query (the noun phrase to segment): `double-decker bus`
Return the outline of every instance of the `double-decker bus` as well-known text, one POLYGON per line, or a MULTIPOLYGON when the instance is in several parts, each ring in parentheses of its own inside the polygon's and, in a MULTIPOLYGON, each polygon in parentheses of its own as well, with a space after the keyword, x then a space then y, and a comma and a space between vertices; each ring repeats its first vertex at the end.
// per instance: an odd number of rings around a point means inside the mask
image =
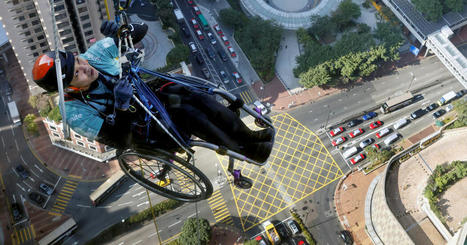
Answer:
POLYGON ((209 25, 205 18, 202 14, 199 14, 198 17, 202 25, 204 30, 208 31, 209 29, 209 25))
POLYGON ((76 221, 72 218, 70 218, 67 220, 62 224, 50 233, 44 237, 40 240, 38 241, 39 245, 47 245, 60 244, 61 241, 65 238, 69 236, 77 229, 77 225, 76 221))
POLYGON ((412 103, 413 101, 413 96, 409 91, 398 96, 391 98, 382 105, 380 109, 382 113, 388 113, 396 110, 406 106, 412 103))
POLYGON ((119 170, 114 174, 101 185, 90 195, 90 199, 93 205, 96 206, 100 204, 103 201, 114 191, 126 180, 126 177, 124 172, 120 170, 119 170))

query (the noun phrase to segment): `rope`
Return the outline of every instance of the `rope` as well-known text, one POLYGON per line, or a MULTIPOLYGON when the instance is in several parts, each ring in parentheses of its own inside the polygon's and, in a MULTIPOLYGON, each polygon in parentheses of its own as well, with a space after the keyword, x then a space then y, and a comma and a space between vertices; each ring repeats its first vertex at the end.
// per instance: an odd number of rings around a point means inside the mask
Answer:
POLYGON ((52 19, 53 25, 54 40, 55 52, 55 62, 56 76, 59 94, 59 108, 62 119, 64 137, 67 139, 71 138, 70 137, 70 129, 68 123, 67 125, 66 116, 66 112, 64 102, 64 96, 62 76, 61 67, 60 57, 58 49, 58 33, 55 16, 54 11, 54 0, 50 0, 51 12, 52 19))

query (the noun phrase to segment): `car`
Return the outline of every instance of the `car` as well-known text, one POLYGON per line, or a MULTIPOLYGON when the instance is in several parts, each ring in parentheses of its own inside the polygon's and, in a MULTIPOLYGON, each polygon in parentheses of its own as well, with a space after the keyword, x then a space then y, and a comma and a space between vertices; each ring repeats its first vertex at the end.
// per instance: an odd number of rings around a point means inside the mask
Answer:
POLYGON ((405 126, 411 122, 409 120, 405 118, 402 118, 400 119, 395 123, 393 127, 394 127, 395 131, 396 130, 405 126))
POLYGON ((242 79, 238 72, 233 72, 232 75, 238 84, 241 84, 243 80, 242 79))
POLYGON ((211 44, 214 45, 217 43, 216 38, 214 36, 211 32, 207 32, 207 35, 210 40, 211 44))
POLYGON ((213 27, 214 30, 220 35, 224 34, 223 33, 221 29, 218 24, 215 24, 213 27))
POLYGON ((12 203, 11 205, 13 218, 15 222, 17 222, 21 220, 23 218, 23 214, 19 204, 17 203, 12 203))
POLYGON ((336 128, 330 131, 329 134, 334 137, 335 136, 343 132, 344 130, 344 128, 343 127, 340 127, 336 128))
POLYGON ((205 67, 203 67, 202 70, 203 74, 206 79, 209 79, 211 76, 209 70, 205 67))
POLYGON ((201 12, 197 5, 193 5, 193 9, 196 15, 202 14, 201 13, 201 12))
POLYGON ((432 104, 426 107, 425 110, 428 111, 432 111, 437 108, 438 108, 439 105, 436 103, 432 103, 432 104))
POLYGON ((196 53, 198 51, 196 46, 194 42, 189 42, 188 44, 190 49, 192 53, 196 53))
POLYGON ((345 137, 341 137, 339 138, 338 138, 332 141, 332 145, 335 146, 339 145, 346 141, 346 138, 345 137))
POLYGON ((457 93, 457 98, 459 98, 463 96, 463 95, 467 93, 467 89, 463 89, 458 92, 457 93))
POLYGON ((353 244, 353 240, 349 231, 345 230, 341 231, 340 230, 339 237, 344 241, 345 245, 349 245, 353 244))
POLYGON ((221 35, 221 38, 224 43, 225 46, 229 46, 230 44, 230 43, 227 38, 227 37, 224 36, 226 35, 221 35))
POLYGON ((198 29, 199 27, 198 22, 193 18, 192 17, 191 22, 192 24, 195 29, 198 29))
POLYGON ((452 104, 448 104, 446 107, 445 111, 446 109, 446 113, 447 112, 451 111, 453 109, 453 105, 452 104))
POLYGON ((390 133, 392 131, 388 128, 386 128, 381 130, 375 134, 377 138, 381 138, 390 133))
POLYGON ((374 141, 373 138, 368 138, 359 143, 360 148, 364 149, 365 147, 369 145, 374 141))
POLYGON ((185 36, 186 37, 190 37, 191 35, 191 34, 188 29, 184 26, 182 26, 181 29, 183 33, 185 36))
POLYGON ((364 132, 363 129, 359 128, 350 133, 349 134, 350 137, 353 138, 363 133, 364 132))
POLYGON ((378 120, 379 121, 375 121, 373 122, 369 125, 370 129, 374 129, 377 128, 383 124, 382 122, 378 120))
POLYGON ((427 111, 423 109, 419 109, 417 110, 412 113, 411 112, 410 118, 413 120, 421 117, 425 114, 426 114, 427 111))
POLYGON ((236 57, 237 56, 235 51, 234 50, 230 45, 228 48, 227 48, 231 56, 232 57, 236 57))
POLYGON ((352 120, 347 123, 347 127, 350 128, 355 126, 361 123, 363 121, 358 119, 354 119, 352 120))
POLYGON ((221 52, 219 49, 218 53, 222 61, 225 62, 229 59, 228 58, 224 51, 222 50, 221 52))
POLYGON ((229 79, 226 73, 225 73, 222 69, 219 73, 222 81, 226 84, 229 83, 230 80, 229 79))
POLYGON ((49 195, 49 196, 53 194, 54 190, 53 187, 47 184, 43 183, 42 182, 39 186, 39 189, 45 194, 49 195))
POLYGON ((439 110, 434 113, 433 114, 434 119, 436 119, 440 117, 446 113, 447 112, 443 109, 441 109, 439 110))
POLYGON ((373 112, 370 112, 368 113, 363 116, 362 117, 362 118, 364 121, 369 120, 377 116, 377 113, 373 112))
POLYGON ((281 238, 283 240, 287 239, 289 236, 287 229, 284 223, 278 223, 275 227, 281 238))
POLYGON ((287 222, 287 226, 288 226, 290 230, 292 235, 294 235, 300 232, 298 227, 294 220, 288 220, 287 222))
POLYGON ((259 235, 255 237, 255 239, 258 243, 258 245, 268 245, 268 243, 266 239, 261 235, 259 235))
POLYGON ((42 207, 42 205, 43 205, 45 201, 45 197, 40 194, 36 192, 31 192, 29 195, 29 197, 31 200, 32 201, 36 204, 42 207))
POLYGON ((30 176, 29 172, 25 169, 23 165, 19 164, 21 165, 17 165, 15 169, 16 169, 17 172, 22 179, 26 179, 30 176))
POLYGON ((216 55, 215 54, 215 53, 212 49, 211 47, 207 47, 206 50, 207 55, 212 59, 215 60, 216 55))
POLYGON ((375 143, 373 146, 373 148, 377 149, 378 150, 381 148, 379 144, 375 143))
POLYGON ((254 103, 253 101, 253 105, 260 110, 261 114, 261 115, 265 115, 269 112, 267 108, 258 100, 257 99, 254 103))
POLYGON ((6 95, 12 95, 13 94, 13 90, 10 83, 7 82, 6 85, 7 83, 7 88, 6 95))
POLYGON ((200 31, 202 30, 197 29, 196 31, 196 35, 197 34, 199 39, 202 40, 204 39, 204 36, 202 32, 200 31))
POLYGON ((190 6, 191 5, 193 4, 193 0, 187 0, 187 2, 190 6))
POLYGON ((354 165, 359 162, 365 159, 365 155, 361 153, 360 154, 350 160, 350 162, 354 165))
POLYGON ((202 57, 199 53, 196 53, 195 58, 198 64, 200 64, 200 65, 204 63, 204 61, 202 57))

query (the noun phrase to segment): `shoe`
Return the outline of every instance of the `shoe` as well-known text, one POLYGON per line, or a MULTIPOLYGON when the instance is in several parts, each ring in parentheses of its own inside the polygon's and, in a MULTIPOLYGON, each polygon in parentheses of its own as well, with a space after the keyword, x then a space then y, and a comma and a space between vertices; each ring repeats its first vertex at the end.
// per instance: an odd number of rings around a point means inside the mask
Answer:
POLYGON ((250 137, 252 137, 256 139, 258 141, 272 141, 272 140, 274 137, 274 130, 271 128, 267 128, 262 130, 256 131, 251 131, 250 133, 250 137))
POLYGON ((245 156, 246 156, 251 159, 258 162, 265 162, 268 158, 271 153, 273 147, 273 143, 271 142, 260 142, 256 143, 252 143, 247 145, 244 151, 245 156))

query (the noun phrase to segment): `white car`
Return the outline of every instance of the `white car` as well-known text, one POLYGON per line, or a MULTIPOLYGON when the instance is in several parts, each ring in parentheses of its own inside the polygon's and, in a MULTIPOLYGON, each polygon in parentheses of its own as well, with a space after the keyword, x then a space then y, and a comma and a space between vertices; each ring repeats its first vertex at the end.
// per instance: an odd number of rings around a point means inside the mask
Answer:
POLYGON ((446 107, 446 112, 448 112, 452 110, 453 109, 453 105, 452 104, 448 104, 446 107))
POLYGON ((207 35, 210 40, 211 44, 214 45, 217 43, 217 42, 214 36, 211 32, 207 32, 207 35))
POLYGON ((253 105, 261 110, 261 115, 266 115, 268 113, 268 109, 259 101, 258 100, 254 102, 253 105))

